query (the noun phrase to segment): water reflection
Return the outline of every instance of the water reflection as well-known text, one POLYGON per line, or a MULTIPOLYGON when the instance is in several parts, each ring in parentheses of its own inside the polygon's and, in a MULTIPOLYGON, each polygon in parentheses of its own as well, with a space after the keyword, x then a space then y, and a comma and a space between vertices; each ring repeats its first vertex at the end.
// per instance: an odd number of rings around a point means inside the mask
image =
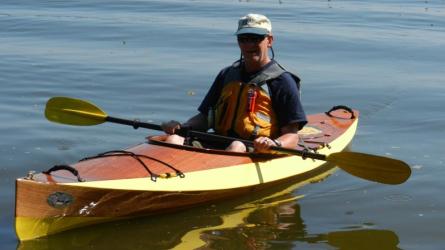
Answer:
POLYGON ((81 248, 104 249, 264 249, 268 248, 277 249, 292 249, 299 245, 304 249, 324 248, 345 249, 396 249, 399 242, 397 235, 393 231, 371 229, 367 226, 319 234, 309 233, 300 212, 301 208, 297 202, 303 195, 299 196, 295 194, 295 190, 308 183, 320 181, 330 175, 335 169, 327 166, 322 173, 308 179, 295 181, 291 184, 285 184, 267 192, 259 192, 251 197, 197 208, 173 214, 117 222, 82 228, 46 238, 20 243, 17 248, 21 250, 31 249, 35 250, 52 249, 77 249, 81 248))

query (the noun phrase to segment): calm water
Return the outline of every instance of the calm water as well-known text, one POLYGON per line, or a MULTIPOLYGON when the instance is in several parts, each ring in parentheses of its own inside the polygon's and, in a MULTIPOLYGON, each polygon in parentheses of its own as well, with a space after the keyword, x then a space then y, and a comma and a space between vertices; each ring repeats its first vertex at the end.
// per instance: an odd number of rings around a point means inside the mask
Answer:
POLYGON ((168 248, 263 249, 444 249, 445 206, 444 191, 445 131, 445 0, 288 1, 229 1, 117 0, 39 1, 1 0, 0 5, 0 148, 0 249, 163 249, 168 248), (205 206, 175 214, 106 224, 65 233, 45 239, 19 244, 14 234, 14 180, 32 170, 43 171, 56 164, 74 162, 86 156, 139 143, 147 135, 158 132, 110 124, 91 127, 71 127, 50 123, 43 116, 45 102, 52 96, 70 96, 92 101, 113 116, 139 119, 157 123, 169 119, 183 120, 192 115, 219 70, 240 57, 233 35, 237 19, 249 12, 264 13, 271 18, 276 39, 274 44, 276 59, 303 79, 303 101, 308 113, 327 111, 333 105, 345 104, 360 110, 362 115, 357 135, 350 150, 403 159, 412 166, 413 175, 404 185, 390 186, 368 182, 337 171, 323 181, 303 186, 298 183, 281 187, 265 194, 205 206))

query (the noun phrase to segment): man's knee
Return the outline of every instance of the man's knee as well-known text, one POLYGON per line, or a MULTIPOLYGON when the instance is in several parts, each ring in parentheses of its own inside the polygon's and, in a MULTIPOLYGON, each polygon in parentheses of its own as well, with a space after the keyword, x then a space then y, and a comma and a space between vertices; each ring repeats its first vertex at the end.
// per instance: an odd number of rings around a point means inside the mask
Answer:
POLYGON ((185 144, 184 143, 185 138, 181 136, 175 134, 173 135, 169 135, 165 140, 165 142, 173 144, 181 145, 185 144))
POLYGON ((236 152, 246 152, 246 148, 245 144, 239 141, 233 141, 226 149, 227 151, 236 152))

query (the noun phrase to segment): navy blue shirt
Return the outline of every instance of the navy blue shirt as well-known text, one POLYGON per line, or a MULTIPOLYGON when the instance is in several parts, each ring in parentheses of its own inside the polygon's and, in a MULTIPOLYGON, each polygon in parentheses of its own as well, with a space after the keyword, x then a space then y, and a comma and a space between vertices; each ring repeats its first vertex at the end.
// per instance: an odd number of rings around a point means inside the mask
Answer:
MULTIPOLYGON (((288 124, 297 123, 300 130, 307 122, 306 116, 300 100, 299 91, 295 80, 290 73, 286 72, 274 79, 267 81, 267 85, 272 102, 272 107, 277 116, 278 122, 280 128, 288 124)), ((224 85, 224 74, 227 68, 220 71, 211 87, 197 110, 206 116, 211 108, 215 106, 219 98, 224 85)), ((248 74, 244 72, 241 76, 243 82, 247 82, 255 77, 256 73, 252 74, 248 74)), ((263 67, 265 68, 271 66, 272 61, 263 67)), ((266 86, 262 85, 264 89, 266 86)))

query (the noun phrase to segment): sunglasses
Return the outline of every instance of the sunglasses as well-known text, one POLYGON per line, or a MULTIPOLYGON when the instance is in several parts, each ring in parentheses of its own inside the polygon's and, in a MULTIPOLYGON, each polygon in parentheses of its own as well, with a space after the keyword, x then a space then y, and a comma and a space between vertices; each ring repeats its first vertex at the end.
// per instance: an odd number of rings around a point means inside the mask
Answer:
POLYGON ((237 36, 237 39, 239 43, 254 43, 256 44, 261 42, 265 39, 266 35, 255 35, 249 34, 251 35, 241 35, 237 36))

